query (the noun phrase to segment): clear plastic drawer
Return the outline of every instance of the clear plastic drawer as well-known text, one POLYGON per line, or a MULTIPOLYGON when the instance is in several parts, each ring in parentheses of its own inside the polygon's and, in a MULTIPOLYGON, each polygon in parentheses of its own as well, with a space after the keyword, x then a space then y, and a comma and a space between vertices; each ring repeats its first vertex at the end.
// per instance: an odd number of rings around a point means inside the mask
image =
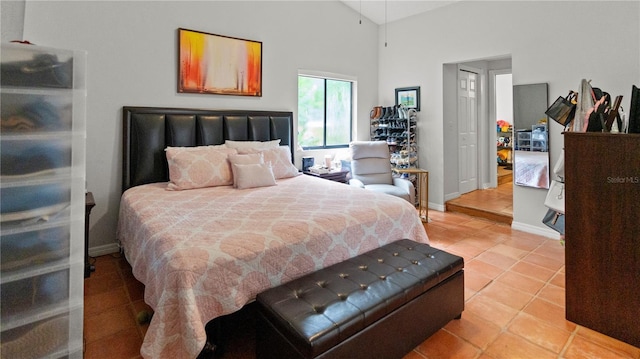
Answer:
POLYGON ((31 137, 23 139, 19 137, 12 137, 12 140, 4 138, 0 143, 0 173, 3 181, 24 181, 55 176, 71 176, 72 156, 71 140, 67 135, 67 139, 54 139, 39 137, 31 137))
POLYGON ((2 49, 10 53, 3 57, 3 60, 0 66, 0 80, 2 86, 31 87, 66 88, 70 89, 73 85, 73 52, 64 50, 53 50, 25 45, 19 46, 20 45, 2 49))
POLYGON ((42 358, 83 357, 76 354, 82 351, 81 333, 82 323, 82 309, 74 309, 72 311, 38 320, 31 323, 4 331, 0 335, 0 341, 1 345, 0 354, 0 358, 42 358))
POLYGON ((71 196, 70 183, 45 183, 36 185, 4 187, 0 188, 0 220, 3 225, 22 225, 46 221, 67 216, 68 218, 71 196))
POLYGON ((3 322, 24 314, 31 314, 44 309, 66 304, 69 300, 70 286, 70 268, 64 269, 18 280, 2 283, 0 296, 2 303, 0 310, 3 322))
POLYGON ((51 132, 72 131, 72 111, 73 93, 66 92, 36 91, 31 93, 12 92, 10 93, 3 92, 1 100, 2 104, 1 113, 1 131, 3 135, 12 134, 40 132, 51 132))
POLYGON ((35 228, 32 230, 10 234, 3 234, 0 240, 0 258, 1 272, 3 276, 25 270, 42 267, 52 263, 68 261, 70 254, 70 225, 59 225, 48 228, 35 228))

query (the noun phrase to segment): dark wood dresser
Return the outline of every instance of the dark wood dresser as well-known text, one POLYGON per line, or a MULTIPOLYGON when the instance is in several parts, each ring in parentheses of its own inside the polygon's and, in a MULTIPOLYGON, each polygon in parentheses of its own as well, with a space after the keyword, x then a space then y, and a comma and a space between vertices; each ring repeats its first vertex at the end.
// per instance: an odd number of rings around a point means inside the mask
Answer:
POLYGON ((565 260, 566 268, 566 319, 573 322, 636 346, 640 348, 640 325, 638 321, 640 314, 640 134, 580 133, 564 133, 565 156, 566 194, 565 200, 566 246, 565 260))

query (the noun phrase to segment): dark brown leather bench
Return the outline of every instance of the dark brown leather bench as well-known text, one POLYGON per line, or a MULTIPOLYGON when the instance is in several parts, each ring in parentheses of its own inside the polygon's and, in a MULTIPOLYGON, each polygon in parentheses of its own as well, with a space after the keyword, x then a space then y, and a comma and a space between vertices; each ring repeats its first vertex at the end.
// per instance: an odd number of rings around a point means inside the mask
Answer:
POLYGON ((256 350, 258 359, 310 358, 401 358, 454 318, 459 318, 464 308, 464 264, 462 258, 414 241, 403 239, 263 292, 257 296, 258 316, 256 350))

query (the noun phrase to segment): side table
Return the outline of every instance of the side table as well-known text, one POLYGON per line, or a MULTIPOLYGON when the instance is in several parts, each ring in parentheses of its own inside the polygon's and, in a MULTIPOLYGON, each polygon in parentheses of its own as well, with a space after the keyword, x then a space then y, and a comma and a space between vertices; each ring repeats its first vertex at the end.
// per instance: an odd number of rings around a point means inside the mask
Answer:
POLYGON ((85 223, 84 246, 84 254, 85 258, 84 273, 84 277, 86 278, 90 277, 91 272, 95 272, 95 266, 89 262, 88 248, 89 238, 89 226, 90 214, 92 209, 95 205, 94 198, 92 192, 86 192, 85 197, 85 223))
POLYGON ((306 175, 314 176, 320 178, 334 181, 342 183, 347 183, 346 175, 350 172, 346 171, 334 171, 327 173, 323 174, 319 174, 306 171, 302 173, 306 175))
POLYGON ((428 177, 429 173, 425 170, 417 168, 408 168, 404 169, 394 169, 395 172, 401 174, 416 175, 416 179, 415 183, 416 189, 416 206, 418 210, 419 215, 423 222, 429 222, 428 213, 428 177))

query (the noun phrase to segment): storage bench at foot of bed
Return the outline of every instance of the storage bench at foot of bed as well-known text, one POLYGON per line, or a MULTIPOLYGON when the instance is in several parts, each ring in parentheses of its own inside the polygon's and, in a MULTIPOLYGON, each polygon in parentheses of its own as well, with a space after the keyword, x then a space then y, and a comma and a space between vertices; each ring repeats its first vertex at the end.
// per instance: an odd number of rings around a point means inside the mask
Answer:
POLYGON ((263 292, 257 296, 258 317, 256 347, 257 359, 309 358, 401 358, 451 320, 460 317, 464 307, 464 264, 462 258, 414 241, 403 239, 263 292))

